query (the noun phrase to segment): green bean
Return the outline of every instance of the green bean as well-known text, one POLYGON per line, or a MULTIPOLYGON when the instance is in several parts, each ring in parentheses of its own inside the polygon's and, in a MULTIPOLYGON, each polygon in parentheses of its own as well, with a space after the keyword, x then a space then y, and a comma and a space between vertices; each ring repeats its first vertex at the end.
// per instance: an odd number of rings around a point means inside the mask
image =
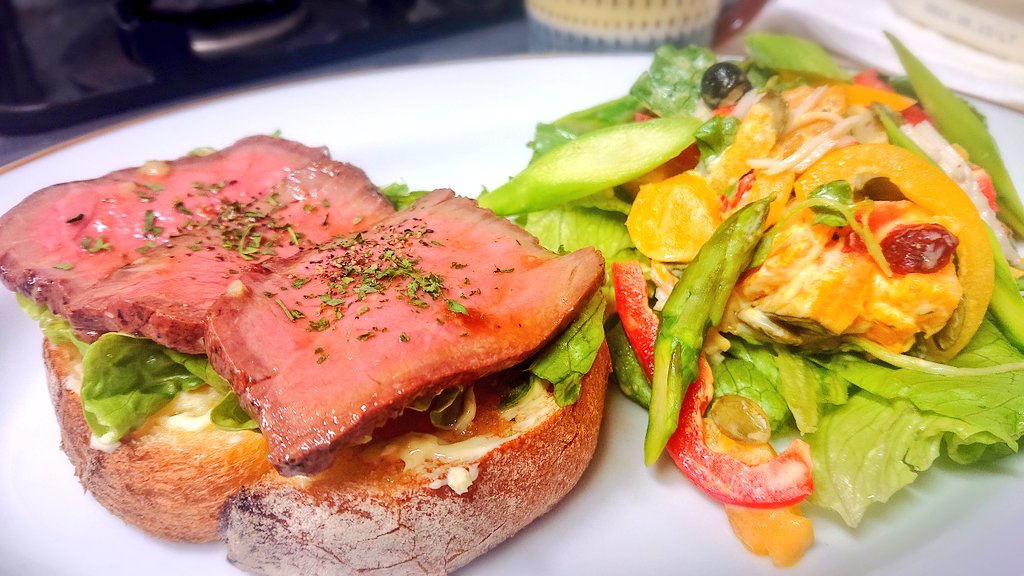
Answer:
POLYGON ((736 212, 720 225, 684 271, 662 311, 662 317, 655 343, 655 364, 648 424, 645 442, 645 460, 648 466, 657 460, 677 426, 683 396, 687 387, 697 377, 699 356, 708 329, 721 321, 728 298, 741 273, 748 267, 760 238, 771 198, 755 201, 736 212))
POLYGON ((645 408, 649 408, 651 397, 651 387, 620 322, 616 320, 606 328, 606 336, 611 354, 612 366, 618 386, 625 396, 645 408))

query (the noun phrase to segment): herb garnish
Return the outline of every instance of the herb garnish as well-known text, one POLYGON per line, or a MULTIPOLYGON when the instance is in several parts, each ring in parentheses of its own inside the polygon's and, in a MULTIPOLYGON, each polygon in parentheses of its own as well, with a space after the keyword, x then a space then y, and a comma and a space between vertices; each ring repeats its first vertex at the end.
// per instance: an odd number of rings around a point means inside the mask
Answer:
POLYGON ((297 309, 290 309, 279 297, 274 299, 275 301, 284 312, 286 317, 291 321, 295 322, 294 321, 305 317, 304 313, 297 309))
POLYGON ((326 330, 330 325, 329 321, 326 317, 322 317, 314 321, 314 320, 309 321, 309 326, 307 331, 316 332, 320 332, 326 330))
POLYGON ((155 224, 157 220, 156 213, 152 210, 146 210, 144 217, 144 232, 153 236, 159 236, 164 230, 164 228, 155 224))
POLYGON ((468 315, 468 311, 466 307, 457 301, 449 298, 447 301, 447 305, 449 310, 457 314, 468 315))
POLYGON ((317 364, 321 364, 329 357, 329 353, 325 351, 325 349, 321 347, 317 347, 313 352, 319 356, 315 359, 317 364))
POLYGON ((84 236, 81 241, 80 246, 89 252, 92 253, 111 250, 111 245, 106 240, 105 236, 101 236, 94 238, 88 236, 84 236))

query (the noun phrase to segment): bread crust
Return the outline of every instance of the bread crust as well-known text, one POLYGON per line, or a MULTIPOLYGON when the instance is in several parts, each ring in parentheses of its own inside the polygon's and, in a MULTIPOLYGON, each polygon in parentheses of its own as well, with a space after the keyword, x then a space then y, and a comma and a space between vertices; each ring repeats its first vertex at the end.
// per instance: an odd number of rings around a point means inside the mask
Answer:
POLYGON ((402 462, 387 458, 370 465, 342 456, 332 468, 315 477, 283 477, 268 465, 263 437, 253 432, 223 433, 236 440, 224 441, 209 433, 152 431, 127 437, 119 448, 109 453, 90 447, 91 432, 83 416, 79 397, 69 386, 81 359, 75 347, 44 342, 44 353, 50 392, 61 429, 62 445, 85 489, 114 514, 158 538, 189 542, 224 539, 229 560, 242 570, 260 574, 443 574, 462 566, 528 525, 562 499, 580 479, 596 448, 611 365, 607 347, 603 345, 591 370, 584 378, 580 400, 490 451, 475 463, 479 476, 462 496, 446 486, 431 488, 432 479, 415 472, 404 472, 402 462))
POLYGON ((580 399, 571 406, 558 410, 542 423, 489 452, 478 461, 479 475, 466 493, 460 496, 448 488, 429 488, 426 481, 399 470, 374 471, 372 479, 342 469, 344 461, 321 476, 306 480, 270 475, 239 492, 225 510, 224 528, 229 560, 244 570, 270 575, 303 574, 368 574, 377 575, 444 574, 460 567, 500 543, 549 510, 573 488, 588 465, 596 447, 610 366, 607 347, 603 345, 593 367, 584 379, 580 399))
POLYGON ((174 541, 198 543, 218 540, 221 511, 226 500, 244 485, 255 481, 272 469, 266 459, 266 445, 261 435, 254 432, 229 432, 216 430, 193 432, 151 431, 127 437, 115 451, 107 452, 90 447, 92 434, 84 417, 80 398, 73 388, 81 362, 79 351, 69 344, 56 345, 45 339, 43 348, 50 395, 61 431, 61 446, 71 462, 82 485, 106 508, 125 521, 158 538, 174 541))

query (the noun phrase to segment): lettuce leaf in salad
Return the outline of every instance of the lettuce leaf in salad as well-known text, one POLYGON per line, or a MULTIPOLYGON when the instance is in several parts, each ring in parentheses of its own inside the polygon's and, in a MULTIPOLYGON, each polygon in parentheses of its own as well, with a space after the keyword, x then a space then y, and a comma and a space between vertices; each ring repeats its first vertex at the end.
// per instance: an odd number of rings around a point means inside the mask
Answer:
POLYGON ((731 116, 715 115, 701 126, 695 133, 696 142, 701 153, 701 161, 707 164, 722 154, 733 143, 741 121, 731 116))
POLYGON ((828 406, 840 405, 846 403, 848 399, 849 382, 837 373, 825 369, 812 361, 808 357, 783 346, 774 346, 778 371, 779 389, 801 434, 809 434, 817 429, 823 410, 828 406))
POLYGON ((532 162, 558 146, 581 135, 595 130, 633 121, 642 104, 633 97, 628 95, 592 107, 569 114, 550 123, 539 123, 536 127, 533 139, 528 143, 528 147, 533 150, 532 162))
POLYGON ((693 45, 681 47, 665 44, 656 49, 652 63, 648 70, 643 73, 630 89, 630 95, 634 97, 650 110, 660 117, 683 116, 693 113, 701 99, 701 82, 704 72, 717 61, 715 54, 707 48, 693 45))
MULTIPOLYGON (((931 374, 909 369, 896 369, 873 363, 853 354, 839 354, 830 358, 824 365, 860 388, 889 400, 906 399, 920 410, 964 421, 989 433, 1016 452, 1019 438, 1024 434, 1024 373, 1017 371, 965 375, 949 374, 931 374)), ((1009 346, 990 322, 985 322, 981 336, 986 345, 979 345, 965 357, 958 356, 957 365, 968 367, 992 366, 998 364, 1024 361, 1024 357, 1009 346)))
MULTIPOLYGON (((885 501, 894 493, 911 482, 939 456, 944 444, 947 458, 959 464, 971 464, 983 459, 1000 457, 1017 451, 1019 439, 1024 433, 1024 373, 1013 371, 968 375, 946 374, 936 375, 909 369, 898 369, 874 363, 858 355, 846 353, 818 359, 821 365, 859 388, 847 404, 826 414, 819 424, 818 430, 808 438, 816 464, 814 501, 839 513, 849 525, 855 526, 871 503, 885 501)), ((1005 340, 991 322, 985 321, 970 345, 951 362, 959 367, 974 368, 1022 362, 1024 356, 1005 340)))
POLYGON ((815 488, 810 501, 839 513, 848 526, 857 527, 870 504, 885 502, 895 493, 915 480, 919 473, 929 468, 939 455, 942 440, 951 436, 964 440, 992 440, 980 430, 963 421, 921 411, 907 400, 888 401, 867 392, 858 392, 847 403, 823 417, 817 432, 809 438, 814 464, 813 476, 815 488))
POLYGON ((627 259, 643 259, 635 247, 624 224, 626 215, 620 211, 604 209, 610 205, 610 201, 605 200, 601 207, 592 207, 584 205, 568 205, 529 213, 517 219, 519 225, 538 238, 542 246, 556 253, 564 253, 590 246, 600 250, 608 262, 627 259))
POLYGON ((736 339, 731 342, 730 348, 724 355, 722 362, 712 364, 715 396, 732 395, 743 396, 757 403, 767 415, 773 431, 784 429, 789 418, 789 410, 787 404, 778 387, 779 373, 775 357, 770 348, 736 339))
POLYGON ((782 346, 756 344, 739 339, 732 339, 729 350, 724 353, 722 362, 712 366, 716 396, 731 394, 743 396, 759 404, 765 412, 775 432, 785 429, 792 418, 799 432, 805 434, 815 431, 821 415, 827 406, 843 404, 847 401, 849 382, 824 368, 807 357, 782 346))

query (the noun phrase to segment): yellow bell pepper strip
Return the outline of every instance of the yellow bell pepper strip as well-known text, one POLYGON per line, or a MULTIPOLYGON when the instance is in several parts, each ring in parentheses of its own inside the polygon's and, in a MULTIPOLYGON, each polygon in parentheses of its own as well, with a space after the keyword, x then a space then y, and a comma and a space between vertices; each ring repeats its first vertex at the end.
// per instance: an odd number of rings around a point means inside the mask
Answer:
POLYGON ((520 214, 556 206, 635 179, 676 156, 694 141, 694 134, 702 123, 693 117, 672 117, 612 126, 589 132, 558 146, 536 160, 505 184, 480 196, 479 205, 502 215, 520 214))
POLYGON ((750 171, 749 160, 768 157, 785 125, 785 109, 780 97, 766 96, 763 100, 752 106, 738 128, 732 144, 724 150, 708 171, 707 182, 712 191, 722 195, 728 190, 741 178, 750 171))
POLYGON ((928 358, 942 362, 953 357, 967 344, 982 323, 993 292, 994 264, 986 228, 973 204, 963 191, 936 166, 912 152, 891 144, 863 144, 842 148, 828 153, 804 172, 794 185, 797 200, 802 200, 819 186, 838 180, 853 182, 860 176, 884 177, 897 187, 908 200, 955 223, 957 229, 952 231, 960 241, 956 251, 957 274, 965 296, 957 311, 958 321, 953 321, 928 342, 928 358))
POLYGON ((730 455, 712 450, 705 441, 703 415, 713 395, 712 373, 705 359, 700 356, 698 376, 689 386, 685 394, 677 428, 669 440, 667 448, 675 463, 693 483, 714 499, 724 503, 754 508, 781 508, 802 502, 813 491, 812 460, 808 443, 795 438, 786 449, 771 460, 751 466, 730 455))
POLYGON ((940 80, 895 37, 887 33, 888 38, 894 47, 920 102, 939 130, 952 143, 959 144, 967 151, 970 161, 982 167, 990 174, 997 193, 997 198, 1001 209, 997 216, 1018 235, 1024 236, 1024 207, 1002 160, 995 141, 981 120, 966 102, 942 84, 940 80))
POLYGON ((1014 278, 1010 266, 1002 256, 1002 250, 997 239, 990 229, 986 229, 992 251, 994 255, 995 271, 995 283, 989 310, 1004 336, 1019 350, 1024 351, 1024 300, 1014 278))
POLYGON ((897 111, 901 111, 912 106, 917 102, 913 99, 890 90, 886 90, 857 84, 842 85, 847 105, 869 106, 875 103, 883 104, 897 111))
POLYGON ((791 170, 787 170, 777 173, 771 174, 759 169, 754 169, 751 173, 754 179, 747 198, 741 200, 741 204, 765 198, 774 198, 770 206, 770 210, 766 222, 768 226, 774 225, 782 216, 790 199, 796 174, 791 170))
POLYGON ((699 354, 709 328, 721 322, 727 301, 741 273, 746 270, 760 238, 769 208, 769 199, 754 202, 736 212, 722 223, 684 271, 665 304, 654 345, 654 372, 652 380, 652 395, 644 447, 645 461, 649 466, 657 460, 677 426, 685 387, 697 376, 699 354))

